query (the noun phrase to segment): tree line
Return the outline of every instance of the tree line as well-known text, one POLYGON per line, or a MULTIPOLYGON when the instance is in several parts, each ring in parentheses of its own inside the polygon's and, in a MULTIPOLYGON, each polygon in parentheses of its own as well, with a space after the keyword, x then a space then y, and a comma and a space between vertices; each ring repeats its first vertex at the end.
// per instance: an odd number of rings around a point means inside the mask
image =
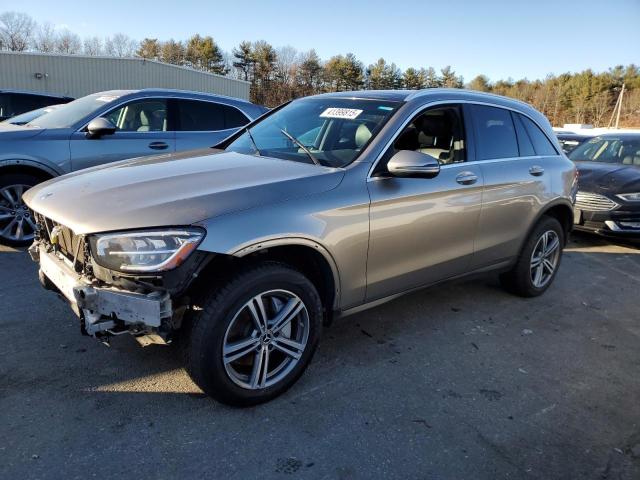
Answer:
POLYGON ((252 42, 244 41, 230 51, 224 51, 212 37, 195 34, 186 40, 148 38, 138 41, 121 32, 103 39, 95 36, 82 38, 67 29, 58 29, 49 23, 38 24, 26 14, 17 12, 5 12, 0 15, 0 50, 145 58, 244 80, 251 83, 250 95, 252 102, 273 106, 297 97, 326 92, 366 89, 417 89, 437 87, 466 88, 508 96, 528 102, 545 114, 554 125, 569 123, 589 123, 603 127, 609 123, 617 97, 623 84, 626 92, 623 99, 621 125, 640 126, 640 67, 633 65, 614 67, 605 72, 595 72, 589 69, 581 72, 550 75, 543 79, 500 80, 492 82, 484 75, 479 75, 466 83, 449 65, 437 71, 431 67, 409 67, 404 70, 382 58, 367 66, 352 53, 340 54, 323 61, 313 49, 302 53, 290 46, 276 48, 264 40, 252 42))

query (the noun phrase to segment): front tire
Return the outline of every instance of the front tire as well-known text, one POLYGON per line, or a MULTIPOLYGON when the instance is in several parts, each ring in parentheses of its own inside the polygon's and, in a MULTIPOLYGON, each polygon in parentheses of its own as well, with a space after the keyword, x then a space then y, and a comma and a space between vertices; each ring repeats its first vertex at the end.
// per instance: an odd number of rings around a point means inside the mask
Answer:
POLYGON ((223 403, 235 406, 250 406, 268 401, 283 393, 295 383, 308 366, 318 345, 322 321, 322 304, 315 286, 301 273, 284 264, 266 262, 239 272, 224 285, 205 295, 201 310, 197 310, 188 327, 185 349, 186 369, 193 381, 207 394, 223 403))
POLYGON ((547 290, 555 278, 562 258, 562 250, 565 243, 565 233, 559 221, 552 217, 544 216, 534 228, 524 246, 516 263, 512 269, 499 277, 504 288, 510 292, 523 297, 532 297, 539 296, 547 290))

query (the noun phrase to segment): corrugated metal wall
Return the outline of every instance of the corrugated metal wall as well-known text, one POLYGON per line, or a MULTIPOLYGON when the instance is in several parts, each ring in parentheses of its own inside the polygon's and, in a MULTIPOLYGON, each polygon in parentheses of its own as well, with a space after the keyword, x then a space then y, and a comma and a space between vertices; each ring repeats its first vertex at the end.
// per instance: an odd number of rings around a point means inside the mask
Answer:
POLYGON ((0 89, 20 89, 34 91, 39 91, 78 97, 101 91, 116 89, 167 88, 190 90, 220 94, 249 100, 249 82, 242 81, 149 60, 128 58, 94 57, 70 55, 0 52, 0 89), (37 74, 41 74, 43 78, 37 78, 37 74))

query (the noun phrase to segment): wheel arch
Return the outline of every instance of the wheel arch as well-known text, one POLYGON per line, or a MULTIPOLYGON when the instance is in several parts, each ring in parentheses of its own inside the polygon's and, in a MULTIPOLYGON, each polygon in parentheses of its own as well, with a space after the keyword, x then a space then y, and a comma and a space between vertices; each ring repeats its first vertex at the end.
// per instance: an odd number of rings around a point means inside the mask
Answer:
POLYGON ((339 308, 340 300, 340 278, 338 269, 335 261, 327 249, 319 243, 311 239, 286 237, 287 238, 273 238, 243 246, 230 252, 223 253, 209 252, 211 256, 205 267, 198 275, 199 281, 210 286, 209 279, 221 280, 237 269, 244 268, 252 264, 267 261, 276 261, 288 265, 304 274, 316 287, 321 297, 325 311, 325 322, 330 323, 334 312, 339 308))
POLYGON ((333 257, 327 249, 317 241, 302 237, 287 237, 285 238, 275 238, 259 242, 240 248, 232 253, 233 257, 248 259, 274 259, 289 264, 309 277, 318 289, 328 312, 335 310, 339 307, 340 287, 340 279, 338 267, 333 257))
POLYGON ((22 173, 26 174, 30 174, 42 179, 44 181, 62 174, 56 170, 56 169, 33 160, 19 159, 9 159, 0 161, 0 174, 22 173))
POLYGON ((563 228, 565 245, 568 241, 568 238, 573 228, 573 206, 570 201, 564 198, 558 198, 546 205, 538 214, 528 230, 526 235, 520 245, 519 251, 521 251, 528 238, 535 227, 543 216, 549 216, 558 220, 563 228))

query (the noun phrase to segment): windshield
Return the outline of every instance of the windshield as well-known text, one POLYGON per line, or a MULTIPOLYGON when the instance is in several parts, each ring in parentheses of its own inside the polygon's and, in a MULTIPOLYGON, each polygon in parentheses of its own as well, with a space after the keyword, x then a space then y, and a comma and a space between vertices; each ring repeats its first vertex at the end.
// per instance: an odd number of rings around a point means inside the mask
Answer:
POLYGON ((589 161, 630 165, 640 165, 640 134, 636 137, 629 137, 625 138, 608 136, 596 137, 584 143, 576 148, 568 155, 571 160, 578 161, 589 161))
POLYGON ((31 121, 26 125, 44 128, 70 128, 86 116, 102 107, 106 104, 114 101, 120 97, 115 95, 103 94, 98 93, 86 96, 71 102, 51 112, 41 116, 31 121))
POLYGON ((52 106, 44 107, 21 114, 10 118, 1 123, 9 123, 17 125, 23 125, 41 116, 54 110, 59 106, 54 105, 52 106))
POLYGON ((256 154, 283 159, 320 164, 333 167, 343 167, 355 160, 363 149, 399 107, 401 103, 389 101, 323 97, 297 100, 270 115, 252 127, 227 146, 226 151, 250 154, 256 154))

